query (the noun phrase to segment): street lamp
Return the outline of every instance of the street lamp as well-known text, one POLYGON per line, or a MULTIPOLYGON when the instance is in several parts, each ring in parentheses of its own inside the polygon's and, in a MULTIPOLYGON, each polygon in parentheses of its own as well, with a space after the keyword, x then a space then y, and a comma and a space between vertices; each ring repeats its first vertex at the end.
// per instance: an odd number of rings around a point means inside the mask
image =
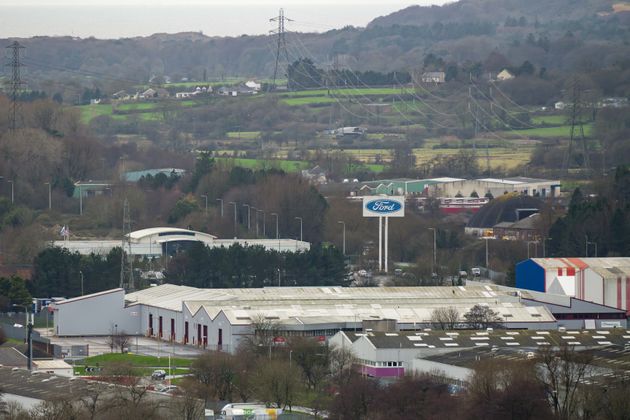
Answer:
POLYGON ((81 270, 79 271, 81 283, 81 296, 85 295, 84 294, 84 276, 82 271, 81 270))
POLYGON ((278 251, 280 251, 280 246, 279 231, 278 214, 276 213, 271 213, 272 216, 275 216, 276 222, 276 238, 278 241, 278 251))
POLYGON ((262 234, 265 239, 266 235, 266 215, 264 210, 257 210, 260 211, 262 213, 263 217, 263 230, 262 234))
POLYGON ((244 207, 247 207, 247 226, 248 232, 250 231, 251 223, 250 224, 251 212, 250 214, 251 206, 248 204, 243 204, 244 207))
POLYGON ((237 203, 235 202, 229 202, 229 204, 234 206, 234 234, 235 240, 237 237, 237 203))
POLYGON ((220 202, 220 214, 223 219, 224 212, 223 209, 223 199, 215 199, 220 202))
POLYGON ((343 228, 342 232, 342 250, 344 257, 346 254, 346 229, 345 222, 343 221, 338 221, 338 224, 342 224, 343 228))
POLYGON ((544 238, 542 242, 543 248, 543 258, 547 257, 546 256, 546 241, 554 239, 550 237, 546 238, 544 238))
POLYGON ((79 182, 78 189, 79 189, 80 207, 80 214, 82 217, 83 213, 83 201, 82 186, 79 182))
POLYGON ((205 199, 205 215, 207 215, 208 207, 208 198, 207 194, 202 195, 200 196, 205 199))
POLYGON ((303 219, 300 217, 295 217, 296 220, 299 220, 300 224, 300 241, 303 241, 303 219))
POLYGON ((52 207, 51 190, 51 184, 52 183, 48 182, 43 185, 48 185, 48 195, 49 207, 48 205, 49 211, 52 207))
POLYGON ((11 180, 6 181, 11 184, 11 202, 13 205, 14 201, 14 182, 15 181, 11 180))
POLYGON ((29 313, 27 305, 21 305, 13 304, 12 307, 20 307, 24 308, 25 312, 25 318, 26 322, 24 328, 25 326, 25 341, 27 342, 28 352, 28 370, 32 370, 32 358, 33 360, 32 351, 32 336, 33 324, 34 318, 32 313, 29 321, 29 313))
POLYGON ((255 228, 256 236, 257 238, 259 233, 258 216, 258 209, 255 207, 251 207, 252 210, 254 210, 255 224, 255 228))
POLYGON ((433 250, 432 269, 431 278, 433 278, 434 272, 435 274, 436 262, 436 229, 434 228, 429 228, 427 229, 433 231, 433 250))

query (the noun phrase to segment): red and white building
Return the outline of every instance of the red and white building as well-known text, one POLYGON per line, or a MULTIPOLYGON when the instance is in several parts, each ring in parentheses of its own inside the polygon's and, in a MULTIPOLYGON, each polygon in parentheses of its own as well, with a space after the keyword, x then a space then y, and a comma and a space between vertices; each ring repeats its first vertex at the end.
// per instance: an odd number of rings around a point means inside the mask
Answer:
POLYGON ((624 310, 630 315, 630 257, 616 257, 614 258, 533 258, 517 264, 516 269, 516 284, 518 288, 565 295, 611 307, 624 310))

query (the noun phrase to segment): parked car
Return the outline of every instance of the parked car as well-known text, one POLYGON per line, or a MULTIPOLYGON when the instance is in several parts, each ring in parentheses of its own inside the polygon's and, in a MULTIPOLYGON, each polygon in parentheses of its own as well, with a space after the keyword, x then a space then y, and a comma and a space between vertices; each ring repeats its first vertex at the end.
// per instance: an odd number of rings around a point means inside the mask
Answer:
POLYGON ((158 369, 160 370, 154 370, 151 376, 152 379, 157 380, 161 380, 165 379, 166 375, 166 373, 164 370, 158 369))
POLYGON ((481 274, 481 269, 478 267, 473 267, 471 270, 472 275, 476 277, 479 277, 481 274))

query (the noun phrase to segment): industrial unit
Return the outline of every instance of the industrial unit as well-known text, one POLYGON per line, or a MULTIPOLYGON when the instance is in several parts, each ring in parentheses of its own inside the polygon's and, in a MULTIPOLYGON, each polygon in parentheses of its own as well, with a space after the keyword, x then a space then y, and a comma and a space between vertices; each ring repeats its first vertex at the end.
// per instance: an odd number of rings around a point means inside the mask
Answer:
POLYGON ((624 310, 628 313, 630 306, 630 258, 624 257, 617 258, 535 258, 522 261, 516 265, 516 286, 520 288, 569 296, 582 300, 624 310))
POLYGON ((548 197, 559 197, 561 186, 560 181, 556 180, 547 180, 523 177, 515 177, 511 178, 489 178, 470 180, 455 180, 448 182, 435 183, 429 187, 429 195, 439 197, 445 196, 448 197, 469 197, 475 194, 480 198, 488 194, 497 197, 507 193, 516 192, 520 194, 545 198, 548 197))
POLYGON ((556 328, 556 320, 544 306, 529 307, 519 302, 519 297, 493 286, 455 287, 389 287, 367 288, 317 287, 275 287, 252 289, 200 289, 191 287, 166 284, 127 294, 119 288, 54 303, 55 334, 59 336, 76 336, 107 335, 122 331, 132 335, 143 335, 211 349, 233 352, 241 340, 251 334, 258 320, 273 322, 282 337, 298 335, 319 337, 322 341, 341 330, 362 330, 364 321, 395 320, 399 330, 414 330, 432 325, 431 318, 433 309, 454 306, 462 316, 477 304, 485 305, 501 315, 505 328, 532 329, 556 328))
MULTIPOLYGON (((195 242, 201 242, 210 247, 229 247, 235 244, 239 244, 243 246, 261 246, 268 250, 275 250, 281 252, 289 252, 306 251, 310 249, 310 243, 291 239, 219 239, 211 234, 185 229, 169 227, 157 227, 144 229, 132 232, 128 236, 131 255, 151 257, 159 257, 165 255, 172 255, 195 242)), ((118 240, 74 240, 54 241, 53 246, 63 247, 73 252, 78 252, 83 255, 94 254, 104 255, 110 252, 114 247, 121 247, 122 241, 118 240)), ((124 248, 127 252, 127 243, 124 248)))

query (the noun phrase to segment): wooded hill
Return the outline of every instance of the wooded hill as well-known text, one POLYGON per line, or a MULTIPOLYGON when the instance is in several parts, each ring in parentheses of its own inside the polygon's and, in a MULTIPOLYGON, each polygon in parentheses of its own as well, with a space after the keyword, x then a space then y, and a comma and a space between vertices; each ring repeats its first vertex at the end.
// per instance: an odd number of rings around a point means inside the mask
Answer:
MULTIPOLYGON (((505 56, 505 62, 495 63, 494 68, 506 64, 517 66, 527 60, 539 68, 566 70, 590 69, 610 66, 630 55, 630 48, 627 44, 630 30, 630 5, 609 0, 536 0, 524 2, 517 0, 464 0, 440 7, 412 7, 376 19, 365 28, 348 27, 320 34, 302 33, 299 22, 290 23, 287 37, 289 61, 310 57, 319 67, 350 67, 355 70, 374 70, 384 72, 422 69, 424 57, 431 52, 448 62, 486 62, 492 52, 505 56)), ((68 86, 72 80, 81 79, 111 92, 136 84, 147 83, 152 76, 170 76, 172 81, 215 79, 230 76, 267 78, 273 73, 275 39, 270 36, 210 37, 191 32, 112 40, 86 39, 67 37, 37 37, 20 40, 26 47, 27 76, 30 88, 52 92, 60 85, 68 86)), ((9 40, 2 39, 0 45, 8 45, 9 40)))

